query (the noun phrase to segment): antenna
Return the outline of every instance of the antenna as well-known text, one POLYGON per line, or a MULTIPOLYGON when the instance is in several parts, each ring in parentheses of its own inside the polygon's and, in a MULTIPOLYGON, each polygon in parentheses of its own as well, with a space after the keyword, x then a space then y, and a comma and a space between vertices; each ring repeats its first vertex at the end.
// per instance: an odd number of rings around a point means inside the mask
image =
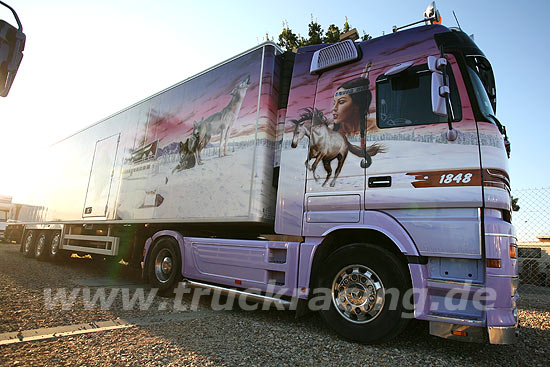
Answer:
POLYGON ((454 10, 453 9, 453 14, 456 21, 459 29, 462 30, 456 15, 454 10))

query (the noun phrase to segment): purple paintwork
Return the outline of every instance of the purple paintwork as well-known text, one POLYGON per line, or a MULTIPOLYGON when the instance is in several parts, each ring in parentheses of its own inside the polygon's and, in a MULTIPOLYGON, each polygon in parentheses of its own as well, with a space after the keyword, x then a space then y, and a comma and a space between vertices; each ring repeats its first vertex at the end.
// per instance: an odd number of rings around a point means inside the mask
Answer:
POLYGON ((321 237, 307 237, 300 247, 300 256, 298 276, 298 298, 307 298, 309 293, 311 272, 315 253, 315 251, 324 239, 321 237), (305 291, 301 290, 305 287, 305 291))
POLYGON ((495 326, 500 327, 513 326, 517 325, 517 321, 513 314, 513 310, 510 306, 510 308, 489 308, 487 311, 487 326, 495 326))
POLYGON ((414 301, 414 314, 415 318, 420 319, 426 319, 426 317, 429 313, 429 306, 428 302, 423 301, 428 298, 428 290, 427 286, 428 270, 426 265, 416 264, 409 264, 409 268, 411 276, 413 288, 418 291, 413 293, 414 301))
POLYGON ((511 279, 518 276, 518 260, 510 258, 510 245, 516 243, 515 232, 513 226, 497 217, 491 216, 492 211, 486 211, 485 222, 485 226, 486 258, 501 259, 501 268, 487 268, 486 286, 495 290, 497 298, 493 306, 487 309, 487 326, 514 326, 517 322, 513 314, 513 310, 516 304, 518 298, 517 294, 511 299, 511 279))
MULTIPOLYGON (((410 236, 400 224, 393 218, 386 213, 375 211, 361 211, 362 217, 361 224, 343 224, 325 223, 322 226, 318 224, 314 227, 307 227, 312 230, 306 230, 304 234, 311 236, 317 236, 324 237, 337 230, 342 229, 373 230, 382 233, 388 237, 405 255, 418 256, 419 253, 414 242, 410 236)), ((368 243, 368 237, 364 240, 368 243)))

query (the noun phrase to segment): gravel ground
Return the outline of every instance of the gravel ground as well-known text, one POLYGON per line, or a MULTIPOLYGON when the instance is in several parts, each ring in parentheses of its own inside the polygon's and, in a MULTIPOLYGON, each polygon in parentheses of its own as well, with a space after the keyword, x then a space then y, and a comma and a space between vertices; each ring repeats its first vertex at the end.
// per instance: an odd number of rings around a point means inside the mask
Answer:
MULTIPOLYGON (((297 320, 290 311, 222 311, 214 312, 209 309, 211 297, 203 297, 196 311, 182 311, 188 315, 197 317, 177 321, 60 338, 56 339, 0 346, 0 365, 13 366, 37 365, 46 366, 72 365, 95 366, 103 365, 138 366, 185 366, 318 365, 343 366, 372 364, 386 366, 403 365, 456 366, 515 365, 548 366, 550 359, 550 291, 522 295, 519 312, 522 328, 519 344, 504 346, 462 343, 429 336, 427 322, 412 321, 406 331, 391 342, 372 346, 350 343, 341 339, 327 328, 316 314, 297 320)), ((46 310, 43 290, 66 287, 67 292, 88 285, 95 289, 107 282, 106 274, 111 274, 114 284, 129 288, 131 295, 139 285, 139 271, 120 265, 110 266, 104 262, 72 257, 66 264, 57 265, 24 258, 18 251, 18 245, 0 244, 0 333, 122 318, 138 318, 174 313, 173 300, 155 297, 149 310, 124 310, 119 296, 108 311, 97 308, 86 309, 81 297, 77 297, 74 306, 69 310, 61 310, 59 306, 46 310)), ((184 296, 182 305, 190 306, 191 296, 184 296)))

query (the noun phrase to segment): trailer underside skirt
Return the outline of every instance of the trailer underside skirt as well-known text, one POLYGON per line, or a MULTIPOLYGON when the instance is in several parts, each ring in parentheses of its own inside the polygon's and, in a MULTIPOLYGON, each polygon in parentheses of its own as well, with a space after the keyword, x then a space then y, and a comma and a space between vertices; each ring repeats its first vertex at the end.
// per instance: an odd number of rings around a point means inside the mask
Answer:
POLYGON ((4 345, 61 338, 69 336, 128 328, 138 326, 145 326, 173 322, 198 319, 198 318, 211 317, 214 311, 208 310, 198 310, 198 311, 159 315, 141 318, 118 319, 105 321, 94 321, 87 323, 69 325, 47 328, 32 329, 23 331, 4 333, 0 334, 0 345, 4 345))

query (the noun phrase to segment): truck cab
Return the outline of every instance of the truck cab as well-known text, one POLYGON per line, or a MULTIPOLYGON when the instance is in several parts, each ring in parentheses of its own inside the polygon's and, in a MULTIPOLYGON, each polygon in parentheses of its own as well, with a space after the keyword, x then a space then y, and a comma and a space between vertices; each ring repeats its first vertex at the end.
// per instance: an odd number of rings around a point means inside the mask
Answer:
MULTIPOLYGON (((335 294, 363 290, 366 284, 354 282, 338 291, 337 284, 343 273, 335 271, 327 281, 323 273, 343 246, 376 245, 395 253, 408 270, 414 295, 414 317, 430 321, 431 333, 450 338, 478 339, 487 328, 490 343, 507 343, 515 339, 517 323, 516 295, 517 279, 516 239, 511 222, 511 201, 508 168, 509 143, 504 128, 495 116, 496 90, 491 66, 484 54, 464 32, 439 25, 427 25, 390 34, 376 39, 358 43, 312 46, 298 49, 290 91, 282 153, 275 226, 275 232, 306 237, 313 245, 301 249, 300 257, 313 258, 311 270, 298 285, 331 284, 335 294), (459 311, 445 301, 453 288, 466 301, 459 311), (490 306, 476 307, 476 297, 485 291, 495 293, 490 306)), ((339 300, 334 296, 335 312, 350 322, 367 325, 370 321, 360 318, 364 308, 353 307, 353 300, 339 300)), ((349 259, 340 270, 344 271, 363 252, 351 248, 348 252, 349 259)))

